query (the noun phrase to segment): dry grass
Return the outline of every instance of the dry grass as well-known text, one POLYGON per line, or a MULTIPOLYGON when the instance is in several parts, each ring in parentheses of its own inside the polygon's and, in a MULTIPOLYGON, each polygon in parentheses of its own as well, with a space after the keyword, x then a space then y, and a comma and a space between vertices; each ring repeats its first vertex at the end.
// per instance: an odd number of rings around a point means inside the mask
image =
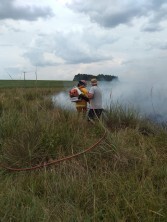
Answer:
POLYGON ((11 166, 26 167, 37 164, 44 161, 65 156, 82 150, 91 145, 101 137, 104 131, 104 126, 107 131, 107 136, 100 145, 90 152, 79 157, 63 163, 40 170, 29 172, 11 173, 1 168, 0 173, 1 180, 0 181, 0 215, 1 221, 97 221, 143 221, 147 222, 167 220, 166 209, 167 204, 166 199, 167 189, 166 185, 167 165, 167 133, 166 128, 159 126, 138 118, 137 114, 127 109, 126 111, 118 106, 116 112, 109 108, 106 113, 107 117, 103 122, 103 127, 99 124, 92 125, 78 116, 70 111, 62 110, 58 107, 54 107, 49 96, 54 93, 54 89, 50 90, 46 89, 35 89, 31 90, 27 89, 15 89, 13 90, 1 90, 0 95, 0 158, 2 162, 11 166))

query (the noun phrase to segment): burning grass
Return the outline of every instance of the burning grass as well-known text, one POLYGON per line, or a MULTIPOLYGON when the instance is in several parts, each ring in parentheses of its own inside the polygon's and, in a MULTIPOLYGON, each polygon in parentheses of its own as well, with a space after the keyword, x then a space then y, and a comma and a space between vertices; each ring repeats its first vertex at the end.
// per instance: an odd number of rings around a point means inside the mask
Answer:
POLYGON ((102 136, 105 127, 107 131, 107 135, 104 141, 90 152, 60 164, 39 170, 28 172, 12 173, 0 168, 0 195, 1 199, 0 204, 0 215, 1 221, 165 221, 167 220, 166 209, 166 197, 167 191, 166 184, 167 166, 166 162, 167 152, 167 132, 165 128, 139 118, 134 111, 126 109, 126 112, 119 107, 108 109, 103 120, 103 127, 99 124, 93 125, 77 116, 75 112, 64 110, 53 106, 50 96, 55 92, 55 89, 17 89, 9 90, 3 89, 0 93, 0 159, 4 164, 15 167, 27 167, 59 158, 78 152, 88 147, 97 141, 102 136))

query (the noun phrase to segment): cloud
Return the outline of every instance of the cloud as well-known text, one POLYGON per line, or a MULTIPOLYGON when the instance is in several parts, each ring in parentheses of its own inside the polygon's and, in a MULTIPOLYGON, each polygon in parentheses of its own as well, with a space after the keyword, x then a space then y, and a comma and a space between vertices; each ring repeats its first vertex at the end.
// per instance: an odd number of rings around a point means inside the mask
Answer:
POLYGON ((37 49, 35 50, 36 49, 31 49, 30 51, 23 54, 24 57, 29 59, 32 65, 36 66, 36 65, 41 67, 50 66, 56 65, 56 62, 50 61, 48 61, 50 60, 46 58, 44 54, 46 54, 42 51, 37 49))
POLYGON ((150 7, 150 14, 148 18, 148 22, 146 24, 145 23, 141 29, 142 31, 149 32, 156 32, 161 31, 163 30, 163 26, 160 24, 164 21, 166 21, 167 15, 167 3, 163 0, 161 1, 156 1, 158 2, 152 1, 152 7, 150 7))
POLYGON ((75 0, 70 4, 68 4, 68 7, 73 10, 77 12, 86 14, 90 17, 91 21, 96 23, 103 27, 108 28, 114 28, 122 24, 127 25, 133 25, 133 23, 135 19, 139 19, 145 17, 147 20, 145 26, 146 27, 141 30, 144 31, 151 31, 151 32, 155 31, 160 30, 159 24, 160 22, 165 20, 167 15, 167 5, 166 0, 162 0, 158 1, 156 0, 144 1, 124 0, 126 1, 117 0, 113 0, 111 4, 111 0, 104 0, 100 2, 99 1, 97 5, 97 1, 93 0, 85 0, 84 2, 80 0, 75 0), (154 23, 155 27, 152 27, 154 23))
MULTIPOLYGON (((73 75, 79 73, 92 73, 97 74, 102 73, 118 75, 122 79, 123 77, 135 79, 140 76, 158 76, 162 73, 166 73, 166 68, 167 46, 166 42, 167 28, 167 4, 166 0, 135 0, 105 0, 101 1, 89 0, 55 0, 51 0, 47 1, 43 0, 31 0, 27 1, 21 0, 4 0, 0 0, 0 23, 1 27, 0 32, 0 46, 1 50, 0 59, 1 78, 6 67, 11 67, 22 68, 22 70, 30 70, 31 68, 38 65, 41 79, 72 79, 73 75), (49 19, 45 19, 52 14, 52 9, 55 14, 49 19), (71 2, 66 6, 64 3, 71 2), (38 19, 41 15, 43 19, 38 19)), ((167 76, 163 76, 165 80, 167 76)), ((155 77, 150 79, 155 80, 155 77)), ((27 74, 27 77, 31 74, 27 74)))
POLYGON ((29 6, 19 6, 15 4, 17 2, 14 0, 0 0, 0 20, 8 19, 19 20, 25 20, 32 21, 36 20, 40 17, 46 17, 54 15, 49 7, 45 7, 29 6))
POLYGON ((79 33, 74 31, 66 32, 56 32, 53 36, 45 35, 45 37, 39 35, 32 45, 32 47, 25 52, 24 56, 30 60, 32 64, 37 64, 38 66, 42 66, 55 65, 64 63, 68 64, 91 63, 106 60, 112 60, 112 56, 111 52, 105 53, 105 48, 112 44, 119 39, 110 34, 106 38, 106 34, 97 35, 96 33, 92 33, 92 30, 87 29, 79 33), (49 59, 48 54, 51 54, 49 59), (56 59, 50 59, 54 57, 56 59), (46 56, 44 57, 44 52, 46 56))
POLYGON ((150 41, 147 46, 147 51, 152 50, 159 50, 166 51, 167 49, 167 41, 158 40, 154 41, 156 40, 152 41, 150 41))
POLYGON ((163 29, 159 24, 153 23, 149 23, 141 27, 141 31, 146 32, 158 32, 163 30, 163 29))
POLYGON ((167 50, 167 41, 165 42, 160 45, 160 49, 163 50, 167 50))
POLYGON ((128 3, 126 4, 122 3, 122 1, 113 1, 111 5, 111 1, 107 0, 102 1, 97 4, 94 0, 87 0, 82 4, 81 5, 81 1, 75 1, 71 4, 68 5, 71 9, 78 12, 87 14, 90 18, 92 22, 95 22, 104 27, 113 28, 121 24, 126 24, 130 22, 132 18, 133 18, 138 14, 140 13, 141 9, 138 8, 137 5, 132 7, 132 5, 130 8, 128 3))
POLYGON ((14 45, 11 44, 0 44, 0 47, 10 47, 14 45))

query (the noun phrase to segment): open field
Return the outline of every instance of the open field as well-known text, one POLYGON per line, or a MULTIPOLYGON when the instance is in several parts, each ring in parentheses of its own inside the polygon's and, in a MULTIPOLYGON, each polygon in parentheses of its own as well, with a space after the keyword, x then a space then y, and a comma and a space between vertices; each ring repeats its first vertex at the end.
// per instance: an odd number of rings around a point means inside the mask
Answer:
POLYGON ((0 88, 36 88, 34 87, 43 88, 54 88, 52 87, 59 88, 64 88, 72 85, 74 83, 71 81, 64 81, 48 80, 24 80, 0 80, 0 88))
POLYGON ((100 143, 89 152, 58 164, 31 171, 13 172, 7 170, 1 166, 0 171, 0 221, 7 221, 16 222, 24 221, 29 222, 33 221, 54 222, 94 221, 115 222, 167 222, 167 216, 166 208, 167 202, 167 127, 154 124, 144 119, 140 119, 136 113, 131 110, 123 110, 119 105, 114 105, 105 111, 103 118, 94 125, 84 119, 75 112, 61 109, 52 103, 51 96, 61 90, 66 88, 64 81, 60 82, 53 81, 55 85, 36 87, 31 84, 32 88, 24 88, 24 84, 18 87, 14 86, 9 87, 9 82, 4 82, 0 81, 1 86, 0 93, 0 161, 2 165, 18 168, 31 167, 80 152, 96 143, 102 137, 106 130, 106 136, 100 143))

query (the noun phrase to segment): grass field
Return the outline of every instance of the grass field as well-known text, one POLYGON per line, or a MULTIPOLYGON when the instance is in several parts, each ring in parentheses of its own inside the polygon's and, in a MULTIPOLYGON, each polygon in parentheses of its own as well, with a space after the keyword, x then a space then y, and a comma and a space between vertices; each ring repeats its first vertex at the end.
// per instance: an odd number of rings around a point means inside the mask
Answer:
POLYGON ((65 84, 74 84, 71 82, 53 81, 49 87, 50 82, 39 81, 39 87, 35 87, 35 82, 29 82, 29 88, 24 88, 24 82, 17 82, 0 81, 0 163, 7 166, 18 168, 35 166, 41 163, 47 162, 80 152, 96 143, 101 138, 105 130, 107 133, 105 139, 90 152, 59 164, 32 171, 14 172, 7 170, 1 166, 0 171, 0 221, 3 222, 35 222, 96 222, 100 221, 109 222, 167 222, 167 185, 167 126, 157 125, 144 119, 139 118, 137 114, 131 110, 124 110, 119 105, 114 105, 108 109, 102 119, 94 125, 77 115, 76 111, 64 110, 55 106, 50 97, 62 89, 67 89, 65 84))
POLYGON ((36 88, 34 87, 43 88, 54 88, 52 87, 59 88, 63 88, 71 86, 74 83, 71 81, 64 81, 48 80, 24 80, 0 80, 0 88, 36 88))

